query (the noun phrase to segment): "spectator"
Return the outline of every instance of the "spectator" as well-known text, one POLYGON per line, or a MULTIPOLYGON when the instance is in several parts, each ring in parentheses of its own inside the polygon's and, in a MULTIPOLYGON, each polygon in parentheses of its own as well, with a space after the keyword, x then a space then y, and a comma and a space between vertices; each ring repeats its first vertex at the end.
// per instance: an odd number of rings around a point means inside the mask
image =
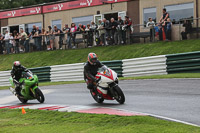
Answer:
POLYGON ((121 17, 120 15, 118 18, 118 25, 117 29, 118 35, 117 33, 118 37, 118 45, 121 44, 125 43, 123 41, 123 33, 122 28, 124 24, 124 22, 121 17))
POLYGON ((9 44, 10 42, 11 53, 15 53, 14 50, 15 43, 14 38, 12 33, 10 33, 10 39, 9 44))
MULTIPOLYGON (((162 40, 165 40, 166 36, 165 36, 167 34, 166 31, 167 33, 166 29, 166 25, 163 25, 166 20, 167 22, 167 20, 170 16, 169 17, 169 13, 166 12, 166 8, 163 9, 163 14, 160 19, 159 21, 160 23, 163 27, 162 31, 163 29, 164 31, 164 33, 161 35, 163 36, 162 40), (165 32, 165 35, 164 34, 165 32)), ((165 24, 166 24, 166 23, 165 22, 165 24)))
POLYGON ((81 24, 80 23, 77 29, 77 32, 82 33, 82 37, 84 40, 87 39, 85 30, 86 28, 86 26, 81 24))
POLYGON ((167 21, 165 21, 163 25, 166 25, 166 41, 172 40, 171 39, 171 28, 172 24, 170 18, 168 18, 167 21))
POLYGON ((15 44, 14 49, 15 53, 19 53, 19 42, 18 35, 19 35, 16 30, 13 32, 14 42, 15 44))
POLYGON ((36 25, 33 25, 33 28, 30 34, 29 33, 29 37, 32 37, 34 41, 34 45, 36 48, 37 44, 37 38, 35 36, 37 29, 36 30, 36 25))
POLYGON ((68 49, 71 49, 71 43, 68 42, 71 42, 70 32, 70 28, 67 23, 66 25, 65 23, 65 28, 64 26, 63 31, 67 34, 67 38, 66 42, 68 46, 68 49))
POLYGON ((77 29, 77 32, 84 33, 86 28, 84 25, 80 24, 79 25, 77 29))
POLYGON ((47 49, 47 37, 49 42, 49 36, 46 36, 47 34, 45 29, 43 28, 42 27, 42 31, 40 35, 41 35, 42 39, 42 44, 43 48, 41 49, 47 49))
POLYGON ((149 18, 149 22, 146 24, 147 25, 145 26, 150 28, 150 41, 152 42, 155 35, 155 29, 154 31, 155 22, 151 19, 153 18, 149 18))
POLYGON ((98 25, 93 22, 95 21, 91 21, 91 27, 90 25, 92 32, 93 30, 93 43, 96 47, 97 44, 99 44, 98 37, 99 39, 99 35, 97 31, 98 25))
POLYGON ((20 37, 18 37, 22 40, 20 41, 23 41, 23 45, 25 48, 25 52, 29 52, 29 39, 27 34, 23 29, 22 27, 20 30, 20 37))
POLYGON ((3 54, 3 45, 4 35, 0 33, 0 54, 3 54))
POLYGON ((105 45, 105 36, 106 30, 104 28, 104 24, 100 18, 99 20, 99 24, 97 30, 98 28, 100 39, 100 45, 105 45))
POLYGON ((10 52, 10 42, 9 44, 10 39, 10 35, 7 29, 6 32, 4 40, 5 42, 6 53, 9 54, 10 52))
POLYGON ((170 17, 168 12, 166 12, 166 8, 163 9, 163 14, 160 19, 159 22, 163 24, 166 20, 167 22, 167 19, 170 17))
POLYGON ((124 36, 124 40, 123 38, 125 45, 127 43, 126 38, 128 39, 128 44, 130 44, 130 38, 131 30, 132 20, 127 16, 125 16, 125 20, 124 25, 126 27, 124 27, 126 31, 124 36))
POLYGON ((74 47, 72 48, 76 48, 76 42, 75 41, 77 28, 75 24, 76 23, 72 23, 71 25, 70 32, 71 33, 70 35, 70 39, 69 43, 71 47, 71 38, 74 44, 74 47))
POLYGON ((86 30, 85 30, 87 33, 87 46, 90 47, 93 45, 93 32, 90 26, 90 24, 87 24, 86 30))
POLYGON ((59 37, 59 49, 62 49, 63 42, 63 38, 64 34, 63 34, 62 30, 58 29, 56 25, 54 27, 54 32, 53 30, 54 35, 58 35, 59 37))
POLYGON ((117 30, 116 29, 118 25, 118 23, 113 19, 115 18, 111 18, 110 27, 111 25, 111 36, 112 44, 117 45, 118 44, 118 40, 117 35, 118 37, 117 33, 117 30))
POLYGON ((159 24, 156 24, 154 28, 155 32, 155 36, 156 40, 159 40, 159 24))
POLYGON ((48 31, 47 36, 49 36, 50 44, 49 48, 47 49, 49 50, 53 50, 54 46, 55 35, 54 37, 53 32, 53 31, 51 26, 48 26, 48 31))
POLYGON ((37 50, 39 51, 43 49, 41 49, 42 45, 42 38, 41 33, 42 33, 38 26, 37 25, 36 30, 37 44, 37 50))
POLYGON ((191 22, 189 21, 191 20, 185 20, 183 26, 184 28, 185 26, 185 31, 183 31, 181 32, 182 38, 182 40, 187 40, 187 34, 191 32, 192 26, 191 22))
POLYGON ((105 35, 105 44, 103 45, 108 45, 108 41, 107 41, 110 37, 110 29, 111 31, 110 25, 108 19, 107 21, 105 17, 103 20, 103 30, 104 28, 106 32, 105 35))

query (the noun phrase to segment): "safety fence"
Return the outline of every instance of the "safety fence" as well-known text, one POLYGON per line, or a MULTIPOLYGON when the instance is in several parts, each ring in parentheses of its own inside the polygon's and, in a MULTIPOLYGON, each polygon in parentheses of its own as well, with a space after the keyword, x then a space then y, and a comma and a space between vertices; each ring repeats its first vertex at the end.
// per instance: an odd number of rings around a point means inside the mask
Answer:
POLYGON ((166 60, 167 60, 165 55, 160 55, 162 56, 156 56, 140 58, 130 59, 122 60, 123 64, 123 77, 134 77, 138 76, 155 75, 162 75, 167 74, 166 69, 167 68, 166 64, 166 60))
POLYGON ((165 56, 167 57, 167 70, 168 74, 181 73, 200 73, 200 52, 190 52, 190 53, 174 54, 165 56))
MULTIPOLYGON (((131 59, 119 60, 111 61, 107 61, 101 62, 110 68, 117 72, 119 77, 136 77, 138 76, 157 75, 171 74, 178 73, 200 73, 200 52, 191 52, 189 53, 174 54, 168 55, 164 55, 147 57, 131 59)), ((78 63, 74 64, 70 64, 60 65, 33 68, 29 69, 38 76, 40 82, 48 82, 69 81, 78 81, 83 80, 84 76, 83 77, 84 63, 78 63)), ((10 71, 0 71, 0 86, 9 86, 9 83, 10 71)))
MULTIPOLYGON (((71 64, 61 65, 51 66, 51 82, 66 81, 79 81, 84 79, 83 73, 84 67, 84 63, 77 63, 75 64, 71 64)), ((104 61, 106 62, 101 62, 106 65, 118 73, 118 76, 121 77, 122 75, 122 61, 104 61)))

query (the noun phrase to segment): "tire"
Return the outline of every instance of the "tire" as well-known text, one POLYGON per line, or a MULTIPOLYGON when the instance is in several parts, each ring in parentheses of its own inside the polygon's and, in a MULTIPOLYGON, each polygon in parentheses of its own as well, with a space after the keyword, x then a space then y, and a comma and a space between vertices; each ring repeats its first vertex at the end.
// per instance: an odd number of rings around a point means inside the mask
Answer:
POLYGON ((36 95, 36 99, 41 103, 43 103, 45 100, 44 96, 40 89, 38 88, 36 88, 35 91, 36 95))
POLYGON ((25 99, 18 96, 17 97, 22 104, 23 102, 23 104, 27 103, 28 100, 25 99))
POLYGON ((105 98, 99 98, 96 94, 94 97, 93 92, 91 89, 90 92, 94 100, 98 103, 103 103, 104 99, 105 98))
POLYGON ((118 85, 114 87, 113 89, 114 93, 114 96, 117 102, 121 104, 124 104, 125 100, 125 98, 124 94, 119 86, 118 85))

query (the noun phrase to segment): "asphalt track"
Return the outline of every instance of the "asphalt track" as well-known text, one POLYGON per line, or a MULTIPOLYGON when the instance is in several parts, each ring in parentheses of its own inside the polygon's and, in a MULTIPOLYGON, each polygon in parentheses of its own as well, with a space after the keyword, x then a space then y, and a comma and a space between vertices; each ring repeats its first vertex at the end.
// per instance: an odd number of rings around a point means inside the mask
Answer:
MULTIPOLYGON (((98 104, 94 101, 90 95, 89 91, 87 89, 85 84, 76 84, 62 85, 41 87, 41 88, 45 95, 46 100, 44 104, 54 104, 75 105, 79 105, 101 107, 107 107, 121 109, 151 114, 162 116, 187 122, 198 125, 200 125, 200 79, 161 79, 159 80, 138 80, 120 81, 119 85, 124 92, 126 97, 126 101, 124 105, 120 105, 115 101, 106 101, 102 104, 98 104)), ((11 94, 10 90, 2 90, 0 93, 0 104, 19 104, 19 102, 15 96, 11 94)), ((39 103, 36 101, 31 101, 28 103, 39 103)))

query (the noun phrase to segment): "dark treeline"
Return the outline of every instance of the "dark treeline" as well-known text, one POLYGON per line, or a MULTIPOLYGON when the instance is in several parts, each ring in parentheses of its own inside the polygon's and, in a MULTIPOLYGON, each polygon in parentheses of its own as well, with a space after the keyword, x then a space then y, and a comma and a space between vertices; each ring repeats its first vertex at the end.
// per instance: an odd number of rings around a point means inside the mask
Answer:
POLYGON ((27 6, 30 6, 44 3, 53 2, 60 1, 62 0, 0 0, 0 10, 15 8, 27 6))

